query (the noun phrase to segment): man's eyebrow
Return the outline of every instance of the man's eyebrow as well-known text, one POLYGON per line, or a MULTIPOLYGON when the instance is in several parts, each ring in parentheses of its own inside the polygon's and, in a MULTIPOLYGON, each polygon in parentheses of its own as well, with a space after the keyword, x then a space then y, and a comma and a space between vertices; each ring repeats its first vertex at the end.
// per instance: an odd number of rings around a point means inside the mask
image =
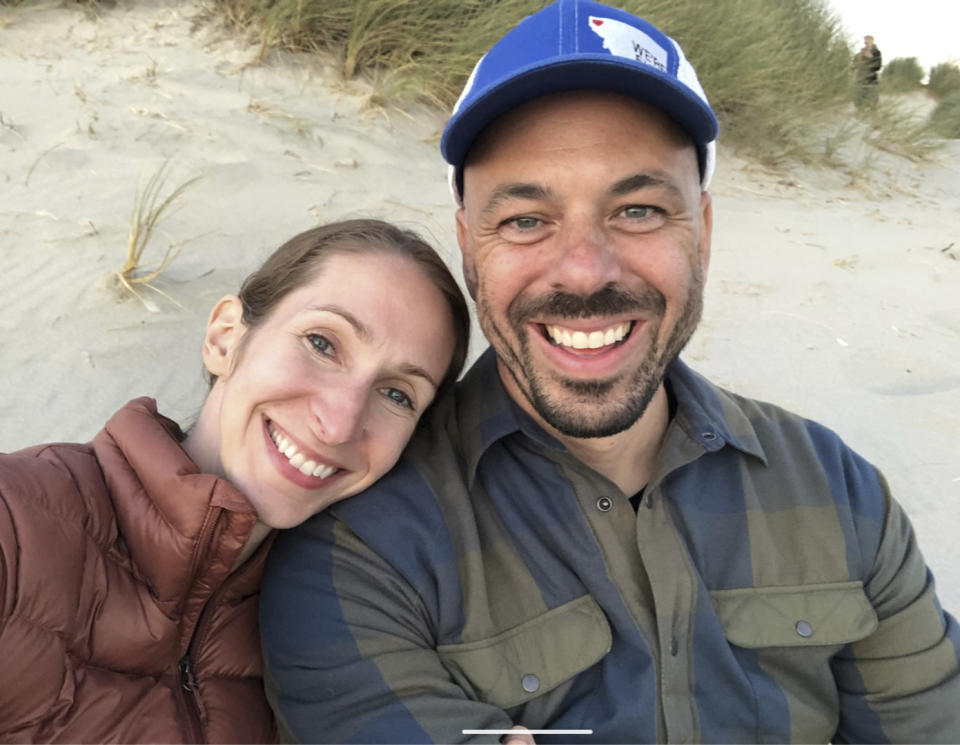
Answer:
POLYGON ((654 173, 638 173, 620 180, 610 187, 609 192, 612 196, 623 196, 638 190, 651 187, 666 189, 674 196, 681 196, 682 192, 673 181, 664 176, 654 173))
POLYGON ((494 210, 501 204, 510 199, 544 200, 550 196, 550 190, 540 185, 531 183, 516 182, 500 185, 493 191, 480 213, 486 214, 494 210))
POLYGON ((307 310, 313 310, 332 313, 341 317, 349 323, 356 333, 359 338, 364 341, 369 341, 373 336, 371 330, 354 315, 350 312, 337 305, 310 305, 307 310))

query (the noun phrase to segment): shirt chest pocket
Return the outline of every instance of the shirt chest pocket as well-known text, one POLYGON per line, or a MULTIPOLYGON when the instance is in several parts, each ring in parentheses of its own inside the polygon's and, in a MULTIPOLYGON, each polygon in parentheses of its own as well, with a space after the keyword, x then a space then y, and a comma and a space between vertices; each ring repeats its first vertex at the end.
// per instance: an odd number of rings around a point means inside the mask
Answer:
POLYGON ((471 697, 505 709, 520 705, 553 689, 595 664, 610 651, 612 638, 608 620, 592 596, 582 596, 515 627, 489 638, 463 644, 441 645, 437 650, 443 663, 455 680, 471 697))
POLYGON ((766 587, 713 591, 711 595, 716 614, 727 638, 734 645, 746 648, 786 647, 841 646, 866 637, 878 627, 878 618, 859 581, 776 587, 766 587))

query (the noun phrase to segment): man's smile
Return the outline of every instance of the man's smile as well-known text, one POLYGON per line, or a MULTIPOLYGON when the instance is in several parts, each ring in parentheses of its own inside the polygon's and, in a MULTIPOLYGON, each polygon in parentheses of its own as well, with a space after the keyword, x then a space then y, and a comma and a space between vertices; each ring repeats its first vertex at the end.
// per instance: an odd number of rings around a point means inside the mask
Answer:
POLYGON ((557 324, 543 324, 542 327, 549 341, 555 345, 578 350, 595 350, 607 346, 619 345, 626 339, 635 325, 635 321, 626 321, 591 329, 573 328, 557 324))

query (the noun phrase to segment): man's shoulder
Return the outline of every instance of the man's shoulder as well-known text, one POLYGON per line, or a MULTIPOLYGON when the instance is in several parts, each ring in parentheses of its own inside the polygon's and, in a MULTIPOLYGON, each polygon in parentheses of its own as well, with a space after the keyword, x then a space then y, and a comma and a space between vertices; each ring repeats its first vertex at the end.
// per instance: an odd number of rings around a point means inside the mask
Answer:
POLYGON ((828 469, 831 474, 852 469, 874 471, 874 467, 851 448, 838 433, 828 426, 777 404, 732 391, 711 381, 684 365, 679 377, 688 400, 686 408, 704 412, 725 427, 733 441, 742 443, 744 449, 753 449, 771 466, 804 463, 806 468, 828 469), (690 399, 696 403, 691 407, 690 399))

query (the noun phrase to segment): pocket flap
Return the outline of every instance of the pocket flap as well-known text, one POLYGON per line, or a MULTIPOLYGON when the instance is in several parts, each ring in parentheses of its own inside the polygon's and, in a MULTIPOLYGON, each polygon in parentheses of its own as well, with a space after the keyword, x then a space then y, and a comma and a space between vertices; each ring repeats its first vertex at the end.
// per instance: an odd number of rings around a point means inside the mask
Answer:
POLYGON ((591 596, 585 595, 490 638, 462 644, 440 645, 437 650, 444 664, 459 684, 479 699, 504 709, 516 706, 549 691, 593 665, 609 652, 612 642, 610 627, 602 610, 591 596))
POLYGON ((878 618, 859 581, 852 582, 776 587, 747 588, 711 592, 711 597, 718 617, 729 641, 738 646, 748 648, 846 644, 866 637, 878 627, 878 618))

